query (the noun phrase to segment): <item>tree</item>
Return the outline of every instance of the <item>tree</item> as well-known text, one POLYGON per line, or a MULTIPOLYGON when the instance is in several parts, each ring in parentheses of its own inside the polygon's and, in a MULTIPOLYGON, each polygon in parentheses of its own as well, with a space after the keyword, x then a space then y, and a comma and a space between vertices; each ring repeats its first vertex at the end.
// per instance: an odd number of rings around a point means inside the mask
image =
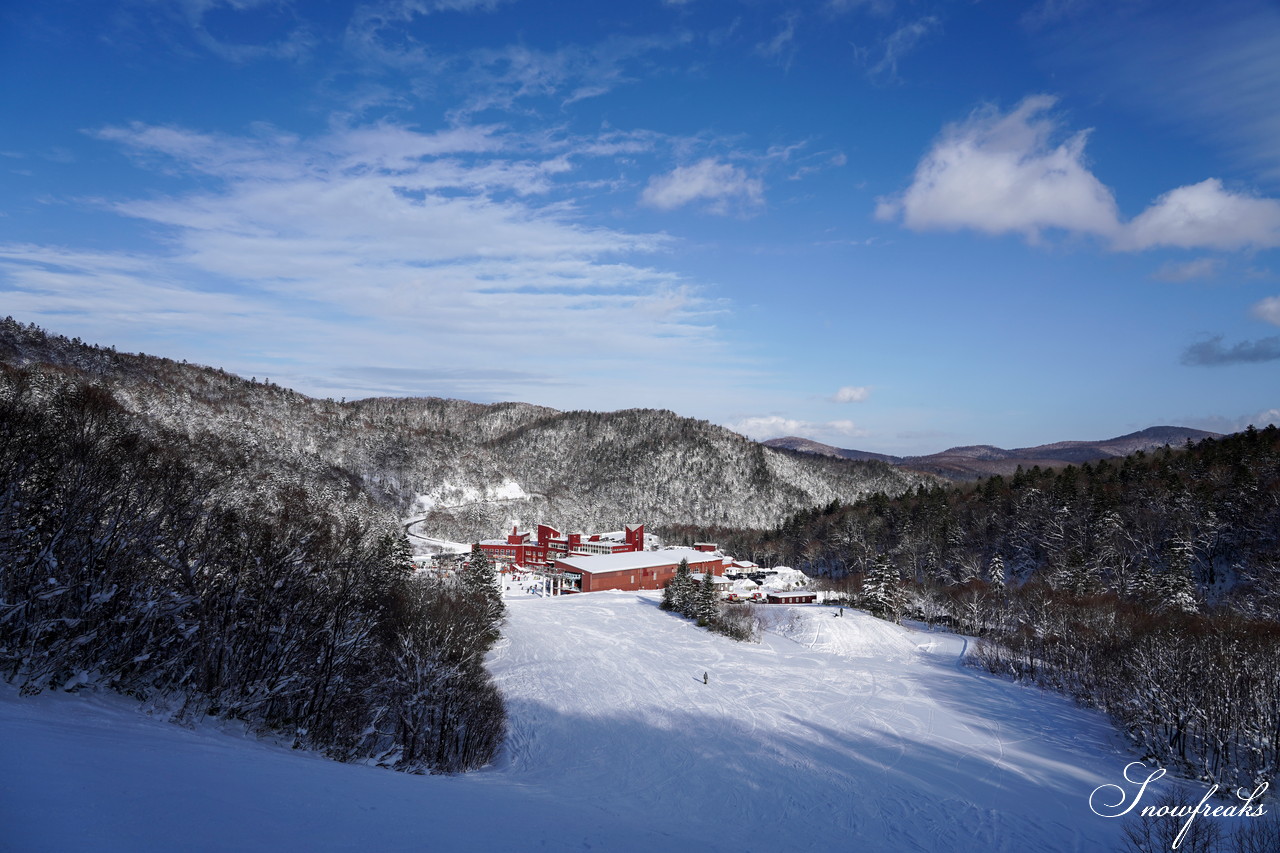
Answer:
POLYGON ((484 603, 485 612, 491 623, 496 623, 505 614, 505 606, 503 602, 501 588, 494 565, 487 555, 477 547, 473 551, 468 562, 464 566, 460 575, 460 580, 464 589, 484 603))
POLYGON ((712 572, 706 571, 699 583, 693 596, 690 615, 697 620, 700 625, 710 624, 715 620, 719 612, 719 603, 712 572))
POLYGON ((877 555, 864 583, 863 600, 868 610, 875 616, 895 622, 899 622, 905 601, 897 569, 892 564, 886 554, 877 555))
POLYGON ((690 615, 692 602, 695 594, 694 584, 691 575, 687 559, 682 559, 673 578, 669 581, 664 592, 663 608, 685 615, 690 615))

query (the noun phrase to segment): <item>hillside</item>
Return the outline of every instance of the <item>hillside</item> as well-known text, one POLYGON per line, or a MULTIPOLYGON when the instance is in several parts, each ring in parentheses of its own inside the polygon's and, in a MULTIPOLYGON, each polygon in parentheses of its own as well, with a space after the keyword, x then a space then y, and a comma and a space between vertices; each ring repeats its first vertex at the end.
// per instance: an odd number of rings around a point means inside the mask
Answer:
POLYGON ((141 420, 188 437, 193 443, 228 447, 253 457, 263 475, 305 472, 311 480, 358 491, 398 517, 427 517, 427 528, 444 537, 468 541, 492 535, 509 524, 546 522, 565 527, 610 528, 632 521, 660 524, 679 521, 767 528, 798 509, 837 500, 848 502, 877 491, 895 495, 931 478, 876 462, 851 462, 766 448, 722 427, 659 410, 632 410, 610 413, 566 412, 520 403, 479 404, 438 398, 372 399, 348 402, 311 398, 270 383, 244 379, 216 369, 87 345, 8 320, 0 322, 0 364, 68 374, 100 385, 141 420))
POLYGON ((1158 426, 1113 438, 1093 441, 1063 441, 1030 447, 1006 449, 990 445, 958 446, 934 454, 901 457, 835 447, 799 437, 791 436, 765 441, 766 446, 811 454, 854 460, 879 460, 903 469, 928 473, 954 480, 973 480, 989 476, 1014 474, 1018 467, 1029 468, 1036 466, 1049 468, 1126 456, 1137 451, 1150 451, 1167 445, 1176 447, 1220 434, 1186 427, 1158 426))
POLYGON ((914 631, 847 610, 840 620, 827 608, 769 608, 774 627, 759 644, 732 642, 657 610, 656 599, 629 593, 603 593, 551 599, 510 598, 509 625, 488 661, 509 708, 512 734, 494 766, 462 777, 421 777, 329 762, 206 727, 184 730, 97 697, 40 696, 25 701, 0 693, 0 726, 14 736, 0 739, 0 777, 24 781, 0 800, 7 837, 29 853, 91 848, 100 851, 209 851, 470 850, 746 851, 950 850, 960 852, 1115 849, 1122 823, 1091 815, 1086 801, 1094 788, 1115 781, 1128 760, 1103 718, 1064 699, 956 666, 966 642, 955 635, 914 631))

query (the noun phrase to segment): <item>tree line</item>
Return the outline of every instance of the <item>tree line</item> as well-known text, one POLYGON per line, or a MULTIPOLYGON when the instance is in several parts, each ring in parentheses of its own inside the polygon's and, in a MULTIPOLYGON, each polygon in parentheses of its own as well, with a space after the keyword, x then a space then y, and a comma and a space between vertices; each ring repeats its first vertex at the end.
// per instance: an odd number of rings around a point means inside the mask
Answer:
POLYGON ((341 487, 255 466, 253 451, 230 443, 196 442, 139 421, 105 390, 57 371, 0 366, 0 676, 29 694, 47 690, 111 689, 171 709, 182 719, 210 715, 237 720, 339 759, 368 761, 411 772, 457 772, 490 762, 503 736, 505 717, 501 698, 482 665, 502 615, 481 582, 416 576, 395 520, 341 487))

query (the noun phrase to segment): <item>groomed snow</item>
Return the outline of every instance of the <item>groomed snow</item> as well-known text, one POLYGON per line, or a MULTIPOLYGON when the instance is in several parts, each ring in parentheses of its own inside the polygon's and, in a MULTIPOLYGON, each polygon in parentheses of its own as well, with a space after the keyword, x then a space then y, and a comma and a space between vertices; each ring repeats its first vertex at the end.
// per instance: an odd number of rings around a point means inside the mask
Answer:
POLYGON ((129 700, 100 696, 45 695, 19 699, 9 686, 0 691, 0 849, 25 851, 508 851, 541 850, 656 851, 1104 851, 1116 848, 1120 826, 1091 814, 1085 800, 1096 786, 1117 780, 1128 757, 1104 720, 1056 696, 994 679, 956 665, 965 640, 891 625, 854 611, 822 607, 764 607, 774 624, 762 644, 735 644, 657 609, 657 595, 619 592, 510 600, 509 624, 490 665, 508 700, 512 726, 506 750, 495 766, 460 778, 416 777, 336 763, 209 727, 189 730, 143 716, 129 700))

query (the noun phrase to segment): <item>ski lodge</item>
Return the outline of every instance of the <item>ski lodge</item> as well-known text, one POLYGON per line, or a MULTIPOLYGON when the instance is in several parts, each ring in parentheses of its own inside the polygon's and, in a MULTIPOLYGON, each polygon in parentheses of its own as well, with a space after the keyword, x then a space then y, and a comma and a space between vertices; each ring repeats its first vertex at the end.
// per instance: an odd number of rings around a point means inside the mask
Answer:
POLYGON ((569 556, 555 560, 554 570, 576 584, 579 591, 586 592, 605 590, 661 590, 674 575, 681 561, 687 560, 691 572, 722 575, 724 562, 720 555, 684 548, 645 552, 641 551, 585 556, 569 556))

